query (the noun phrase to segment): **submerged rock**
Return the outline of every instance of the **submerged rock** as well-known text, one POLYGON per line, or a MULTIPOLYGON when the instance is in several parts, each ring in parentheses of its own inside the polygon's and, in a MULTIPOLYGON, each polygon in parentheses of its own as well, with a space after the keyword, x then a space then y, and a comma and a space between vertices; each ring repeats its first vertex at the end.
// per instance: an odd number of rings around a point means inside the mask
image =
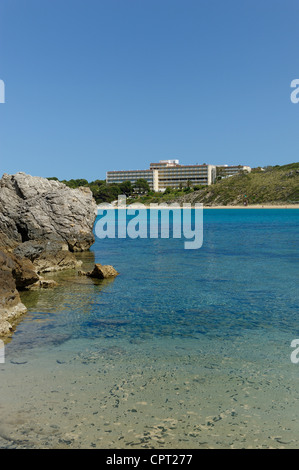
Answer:
POLYGON ((56 281, 52 280, 48 280, 41 278, 29 288, 31 289, 29 290, 34 290, 42 288, 46 289, 56 287, 58 286, 58 283, 56 281))

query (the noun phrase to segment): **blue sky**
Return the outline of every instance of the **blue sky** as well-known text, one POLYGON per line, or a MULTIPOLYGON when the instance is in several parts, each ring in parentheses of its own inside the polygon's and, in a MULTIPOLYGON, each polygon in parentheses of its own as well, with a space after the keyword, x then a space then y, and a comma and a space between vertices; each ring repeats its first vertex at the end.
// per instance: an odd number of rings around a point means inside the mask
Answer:
POLYGON ((150 162, 177 157, 184 165, 193 163, 267 165, 299 161, 299 106, 290 101, 290 82, 299 76, 298 46, 299 42, 299 2, 295 0, 41 0, 0 0, 0 77, 6 84, 6 103, 0 105, 0 174, 24 171, 33 175, 56 176, 61 179, 80 178, 91 180, 105 178, 106 170, 147 168, 150 162))

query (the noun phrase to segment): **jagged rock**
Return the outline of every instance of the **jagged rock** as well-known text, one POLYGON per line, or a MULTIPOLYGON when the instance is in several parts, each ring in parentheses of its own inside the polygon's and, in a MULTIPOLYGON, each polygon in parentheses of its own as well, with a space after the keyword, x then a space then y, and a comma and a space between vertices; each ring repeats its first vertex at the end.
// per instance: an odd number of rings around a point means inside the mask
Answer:
MULTIPOLYGON (((7 252, 12 252, 15 247, 18 246, 18 243, 10 238, 0 230, 0 250, 7 252)), ((0 216, 1 218, 1 214, 0 216)))
POLYGON ((27 259, 22 259, 17 256, 10 254, 11 259, 15 265, 12 270, 12 274, 15 280, 16 284, 16 288, 19 290, 25 290, 29 286, 39 280, 39 276, 36 271, 31 261, 27 259))
POLYGON ((1 320, 1 317, 0 319, 0 337, 5 337, 9 335, 12 331, 12 326, 9 322, 5 320, 1 320))
POLYGON ((75 255, 68 250, 68 246, 60 242, 50 241, 28 241, 21 244, 13 250, 15 254, 22 258, 26 258, 32 262, 38 273, 57 271, 68 269, 78 268, 82 263, 76 259, 75 255))
POLYGON ((94 268, 92 271, 86 272, 80 271, 79 274, 81 275, 85 275, 89 277, 100 279, 103 279, 117 276, 119 273, 115 270, 113 266, 109 265, 107 265, 95 264, 94 268))
POLYGON ((22 303, 18 292, 16 288, 16 282, 13 276, 13 272, 15 269, 15 261, 6 253, 0 250, 0 336, 8 335, 12 329, 11 323, 26 312, 26 307, 22 303))
POLYGON ((20 172, 14 175, 4 174, 0 181, 0 229, 10 240, 19 243, 31 240, 54 240, 66 243, 70 251, 85 251, 94 243, 94 237, 92 231, 96 215, 97 207, 89 188, 72 189, 60 182, 32 176, 20 172))
POLYGON ((22 303, 19 296, 18 290, 55 287, 56 281, 42 279, 38 273, 76 268, 81 265, 72 252, 88 250, 94 241, 93 226, 96 217, 97 207, 89 188, 70 189, 64 184, 38 177, 33 177, 24 173, 13 175, 4 174, 0 181, 0 336, 7 335, 12 329, 13 322, 21 315, 26 312, 26 308, 22 303))

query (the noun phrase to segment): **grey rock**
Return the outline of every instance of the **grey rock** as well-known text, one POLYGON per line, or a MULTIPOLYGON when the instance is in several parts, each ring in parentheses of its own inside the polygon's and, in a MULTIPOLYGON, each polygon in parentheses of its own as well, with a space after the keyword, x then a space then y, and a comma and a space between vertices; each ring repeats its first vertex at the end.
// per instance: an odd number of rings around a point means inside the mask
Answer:
POLYGON ((71 189, 59 182, 31 176, 24 173, 13 175, 4 174, 0 181, 0 336, 5 336, 11 334, 13 325, 17 318, 26 312, 26 308, 21 302, 18 290, 56 287, 56 281, 46 280, 40 277, 38 273, 67 269, 72 269, 82 264, 77 260, 73 252, 88 250, 94 241, 93 230, 97 207, 89 188, 71 189))
POLYGON ((68 246, 60 242, 52 241, 41 241, 35 240, 33 241, 27 241, 21 244, 14 249, 14 254, 20 257, 29 259, 33 264, 38 273, 57 271, 68 269, 73 269, 79 267, 82 263, 76 259, 75 255, 68 250, 68 246))
POLYGON ((31 240, 58 240, 66 244, 70 251, 85 251, 94 243, 94 237, 92 231, 96 215, 96 203, 89 188, 72 189, 59 182, 39 177, 34 177, 21 172, 14 175, 4 174, 0 181, 0 229, 11 239, 19 243, 31 240))

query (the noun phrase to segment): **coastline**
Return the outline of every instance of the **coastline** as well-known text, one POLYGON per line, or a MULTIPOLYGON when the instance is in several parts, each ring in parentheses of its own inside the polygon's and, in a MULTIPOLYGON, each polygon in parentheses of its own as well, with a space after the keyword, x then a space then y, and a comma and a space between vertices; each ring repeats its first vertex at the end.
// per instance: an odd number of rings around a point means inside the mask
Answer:
MULTIPOLYGON (((299 209, 299 203, 297 204, 283 204, 279 205, 271 204, 260 204, 244 206, 245 205, 225 205, 203 206, 203 209, 299 209)), ((119 207, 116 205, 112 205, 110 204, 98 206, 98 210, 103 209, 101 210, 118 209, 151 209, 151 206, 138 203, 134 203, 132 204, 128 204, 127 206, 119 207)), ((171 202, 169 205, 165 204, 158 204, 156 208, 159 209, 168 209, 172 208, 171 202)), ((194 208, 194 204, 190 207, 194 208)))
POLYGON ((239 205, 215 206, 205 206, 202 208, 207 209, 299 209, 299 204, 291 204, 279 205, 262 204, 258 205, 247 205, 249 206, 239 205))
POLYGON ((6 439, 0 437, 0 447, 79 448, 153 448, 161 442, 162 449, 180 448, 182 443, 190 449, 198 447, 298 447, 298 418, 290 422, 289 416, 298 417, 297 390, 298 369, 290 360, 290 343, 297 325, 296 308, 298 301, 295 262, 299 212, 275 211, 255 211, 246 215, 244 211, 205 211, 210 223, 206 224, 203 249, 184 251, 180 240, 161 240, 129 242, 107 241, 97 238, 91 252, 77 254, 84 263, 83 270, 88 271, 96 261, 103 259, 116 264, 121 274, 114 283, 93 281, 84 276, 73 277, 71 273, 56 273, 59 289, 33 293, 25 291, 22 297, 29 311, 24 321, 17 322, 17 334, 5 343, 6 366, 2 365, 2 406, 1 423, 6 439), (277 398, 273 414, 269 412, 269 395, 277 398), (241 221, 254 221, 243 227, 241 221), (291 221, 285 227, 285 217, 291 221))

